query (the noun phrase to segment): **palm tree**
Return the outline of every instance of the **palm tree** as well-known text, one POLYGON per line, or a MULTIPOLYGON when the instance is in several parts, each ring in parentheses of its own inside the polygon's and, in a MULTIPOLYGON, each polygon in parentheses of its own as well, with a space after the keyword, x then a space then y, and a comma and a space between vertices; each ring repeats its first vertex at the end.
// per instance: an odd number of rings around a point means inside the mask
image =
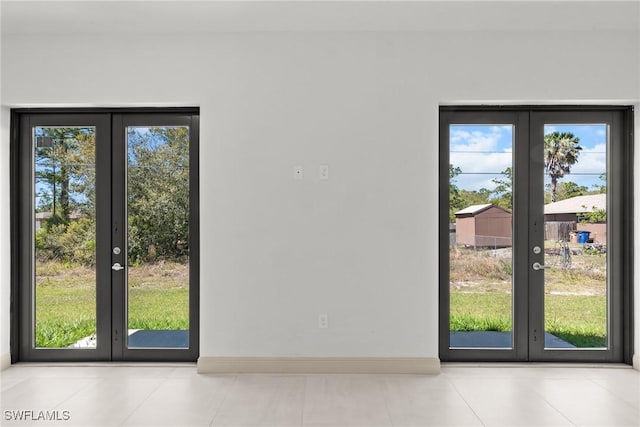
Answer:
POLYGON ((578 144, 580 139, 573 134, 566 132, 553 132, 544 136, 544 150, 545 172, 551 177, 551 202, 555 202, 557 195, 557 186, 558 180, 568 173, 570 173, 570 167, 576 163, 582 148, 578 144))

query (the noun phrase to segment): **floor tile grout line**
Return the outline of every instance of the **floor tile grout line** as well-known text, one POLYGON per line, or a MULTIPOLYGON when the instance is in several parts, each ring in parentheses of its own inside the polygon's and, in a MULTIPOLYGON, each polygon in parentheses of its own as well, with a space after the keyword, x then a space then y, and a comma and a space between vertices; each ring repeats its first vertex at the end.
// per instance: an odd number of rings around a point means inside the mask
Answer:
MULTIPOLYGON (((579 425, 573 421, 565 412, 561 410, 557 407, 545 396, 538 392, 535 388, 531 386, 527 386, 532 392, 544 401, 548 405, 559 414, 573 426, 575 427, 579 425)), ((570 378, 545 378, 547 380, 558 381, 562 381, 573 380, 570 378)))
POLYGON ((133 409, 130 412, 119 424, 119 426, 126 426, 127 421, 141 408, 144 403, 148 401, 153 394, 157 392, 164 383, 168 380, 168 376, 165 376, 161 382, 133 409))
POLYGON ((65 399, 59 404, 55 406, 56 411, 57 410, 59 409, 64 410, 63 406, 66 402, 70 401, 78 395, 85 389, 89 388, 92 384, 92 380, 96 380, 97 383, 101 382, 104 380, 102 378, 98 377, 93 378, 89 377, 83 378, 88 380, 87 383, 82 386, 77 390, 65 399))
POLYGON ((214 423, 220 412, 223 408, 231 392, 231 391, 236 385, 238 381, 238 375, 234 375, 233 378, 234 378, 233 382, 229 385, 220 404, 216 410, 213 416, 213 417, 209 423, 209 427, 213 427, 214 423))
MULTIPOLYGON (((73 379, 86 381, 86 383, 82 385, 59 403, 52 407, 55 410, 64 410, 65 404, 70 401, 72 401, 79 395, 92 386, 98 386, 102 383, 106 382, 108 379, 102 372, 101 375, 82 376, 76 377, 70 377, 73 379)), ((48 380, 61 381, 70 379, 63 376, 35 376, 29 375, 22 380, 48 380)), ((128 419, 128 415, 125 419, 128 419)), ((34 423, 29 425, 35 425, 34 423)))
POLYGON ((383 380, 383 384, 384 386, 382 391, 384 400, 387 417, 389 421, 389 426, 393 427, 396 425, 394 421, 390 411, 389 406, 387 395, 388 385, 388 381, 387 377, 382 377, 379 379, 383 380))
POLYGON ((309 377, 309 375, 304 375, 304 386, 303 390, 302 407, 300 421, 300 426, 303 427, 305 426, 305 413, 307 396, 307 392, 309 377))
POLYGON ((451 378, 447 378, 447 380, 451 385, 456 392, 472 412, 477 419, 481 424, 483 427, 487 427, 487 426, 483 420, 476 411, 462 394, 451 378))
POLYGON ((620 403, 632 408, 636 411, 640 412, 640 407, 637 406, 628 402, 611 391, 611 390, 604 386, 598 383, 595 378, 588 378, 588 381, 592 382, 595 385, 603 390, 620 403))
POLYGON ((614 393, 612 390, 604 385, 600 384, 599 381, 604 381, 604 380, 597 378, 592 378, 591 380, 598 386, 603 388, 608 392, 613 395, 616 399, 627 403, 640 412, 640 396, 638 396, 638 403, 637 405, 632 403, 627 402, 626 399, 623 398, 614 393))

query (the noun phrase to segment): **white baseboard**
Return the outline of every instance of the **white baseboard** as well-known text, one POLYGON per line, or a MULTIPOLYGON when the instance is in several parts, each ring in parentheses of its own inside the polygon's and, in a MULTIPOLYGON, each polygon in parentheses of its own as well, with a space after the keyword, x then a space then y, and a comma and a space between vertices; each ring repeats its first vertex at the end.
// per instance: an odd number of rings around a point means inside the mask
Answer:
POLYGON ((283 358, 255 357, 199 357, 197 365, 198 374, 258 373, 309 374, 440 374, 440 362, 438 358, 343 358, 287 357, 283 358))
POLYGON ((635 354, 632 359, 632 362, 633 368, 639 371, 640 371, 640 354, 635 354))
POLYGON ((0 371, 2 371, 8 368, 11 364, 11 357, 9 352, 1 354, 0 357, 0 371))

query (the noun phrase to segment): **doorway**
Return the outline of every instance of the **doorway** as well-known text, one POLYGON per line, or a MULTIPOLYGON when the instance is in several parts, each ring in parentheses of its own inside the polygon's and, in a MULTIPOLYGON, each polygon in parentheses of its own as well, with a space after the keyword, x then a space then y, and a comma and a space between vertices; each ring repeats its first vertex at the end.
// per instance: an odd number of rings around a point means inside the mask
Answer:
POLYGON ((199 118, 197 109, 140 110, 18 110, 13 112, 14 139, 12 149, 12 204, 13 298, 16 303, 12 312, 14 361, 195 361, 198 354, 198 144, 199 118))
POLYGON ((630 362, 631 318, 630 286, 631 257, 631 109, 626 107, 594 108, 562 107, 482 108, 442 107, 440 113, 440 354, 441 360, 478 361, 578 361, 630 362))

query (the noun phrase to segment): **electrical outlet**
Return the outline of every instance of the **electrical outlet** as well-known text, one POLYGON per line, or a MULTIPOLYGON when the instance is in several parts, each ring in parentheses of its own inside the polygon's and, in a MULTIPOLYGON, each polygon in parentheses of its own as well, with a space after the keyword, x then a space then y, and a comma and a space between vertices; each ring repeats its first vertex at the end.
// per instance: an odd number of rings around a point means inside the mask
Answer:
POLYGON ((328 315, 326 314, 320 314, 318 317, 318 328, 323 329, 327 329, 329 326, 328 319, 328 315))
POLYGON ((319 179, 322 180, 328 180, 329 178, 329 166, 327 165, 320 165, 319 172, 319 179))

